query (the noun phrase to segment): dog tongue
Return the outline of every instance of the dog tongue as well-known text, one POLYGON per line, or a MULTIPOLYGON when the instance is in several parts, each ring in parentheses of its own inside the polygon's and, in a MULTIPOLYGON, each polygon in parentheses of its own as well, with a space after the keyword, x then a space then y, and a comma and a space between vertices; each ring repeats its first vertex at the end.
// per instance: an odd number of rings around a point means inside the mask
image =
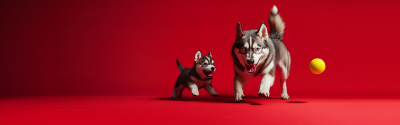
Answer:
POLYGON ((213 75, 211 71, 208 75, 210 77, 213 75))
POLYGON ((255 70, 255 65, 247 65, 246 68, 248 72, 254 72, 255 70))

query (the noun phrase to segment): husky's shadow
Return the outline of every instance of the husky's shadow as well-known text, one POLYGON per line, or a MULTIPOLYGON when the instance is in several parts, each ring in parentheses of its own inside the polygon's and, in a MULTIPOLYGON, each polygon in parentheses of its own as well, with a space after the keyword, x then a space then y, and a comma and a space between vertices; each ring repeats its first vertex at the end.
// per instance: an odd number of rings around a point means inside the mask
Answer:
MULTIPOLYGON (((236 103, 235 101, 235 97, 232 95, 221 95, 218 97, 186 97, 174 99, 170 97, 164 97, 156 98, 156 100, 161 100, 178 101, 194 101, 205 102, 222 103, 236 103)), ((260 99, 260 97, 256 96, 246 96, 243 102, 240 103, 243 103, 253 105, 262 105, 261 103, 255 102, 248 99, 260 99)), ((281 99, 279 98, 265 98, 268 99, 281 99)))

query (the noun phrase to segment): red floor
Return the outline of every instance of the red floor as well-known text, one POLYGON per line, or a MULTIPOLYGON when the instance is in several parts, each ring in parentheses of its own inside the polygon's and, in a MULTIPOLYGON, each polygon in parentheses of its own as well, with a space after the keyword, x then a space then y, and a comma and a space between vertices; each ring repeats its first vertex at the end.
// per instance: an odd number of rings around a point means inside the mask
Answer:
POLYGON ((333 125, 354 124, 364 125, 368 124, 375 125, 400 125, 400 99, 396 97, 390 98, 360 98, 355 97, 351 98, 331 97, 294 97, 290 100, 285 101, 278 98, 273 97, 269 99, 260 99, 255 96, 246 97, 246 100, 242 103, 233 103, 233 96, 223 96, 215 98, 206 96, 196 97, 184 96, 184 98, 179 100, 173 100, 166 96, 73 96, 51 97, 14 97, 0 98, 0 125, 17 124, 203 124, 293 124, 316 125, 333 125))

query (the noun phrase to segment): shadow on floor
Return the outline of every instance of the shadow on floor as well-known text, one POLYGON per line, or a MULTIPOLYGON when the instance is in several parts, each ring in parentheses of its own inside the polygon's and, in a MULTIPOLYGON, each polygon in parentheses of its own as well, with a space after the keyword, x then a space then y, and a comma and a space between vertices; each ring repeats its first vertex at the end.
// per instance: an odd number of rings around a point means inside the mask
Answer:
POLYGON ((306 103, 308 102, 300 101, 289 101, 286 103, 306 103))
MULTIPOLYGON (((156 100, 162 100, 179 101, 195 101, 206 102, 223 103, 236 103, 233 95, 221 95, 218 97, 185 97, 178 99, 173 99, 170 97, 164 97, 156 98, 156 100)), ((248 99, 260 99, 260 97, 256 96, 246 96, 243 102, 240 103, 246 103, 252 105, 262 105, 261 103, 255 102, 254 102, 248 99)), ((265 98, 268 99, 281 99, 279 98, 265 98)))

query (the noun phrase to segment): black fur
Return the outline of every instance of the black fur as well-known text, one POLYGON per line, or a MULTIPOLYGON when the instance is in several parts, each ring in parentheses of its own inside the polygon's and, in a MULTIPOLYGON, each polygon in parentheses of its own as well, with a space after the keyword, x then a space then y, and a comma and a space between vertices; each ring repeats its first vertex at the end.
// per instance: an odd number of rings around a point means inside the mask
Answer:
POLYGON ((186 68, 181 65, 178 60, 177 58, 176 61, 178 68, 180 71, 181 72, 185 70, 186 68))

